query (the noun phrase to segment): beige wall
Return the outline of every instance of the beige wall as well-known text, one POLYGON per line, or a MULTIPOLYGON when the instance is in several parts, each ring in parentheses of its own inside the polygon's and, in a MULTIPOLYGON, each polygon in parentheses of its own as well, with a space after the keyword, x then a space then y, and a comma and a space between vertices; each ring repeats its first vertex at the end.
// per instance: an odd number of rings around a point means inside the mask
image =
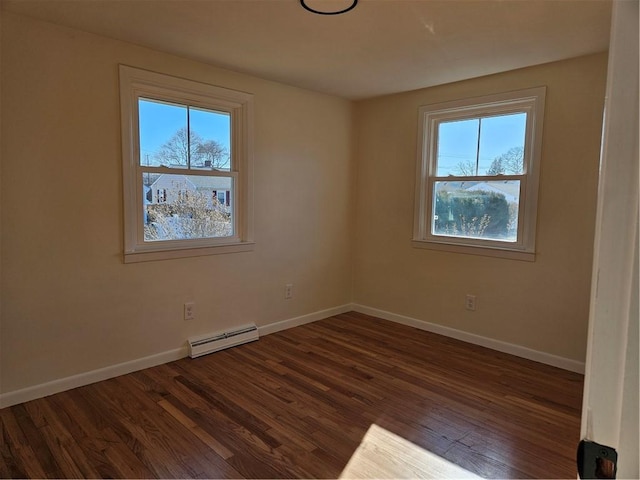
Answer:
POLYGON ((2 393, 12 391, 182 347, 187 337, 249 322, 265 325, 348 303, 351 297, 350 237, 352 181, 352 104, 348 101, 242 75, 140 47, 36 21, 3 12, 2 39, 2 316, 1 335, 2 393), (179 76, 255 94, 255 252, 123 265, 123 220, 118 75, 118 63, 179 76), (197 320, 183 322, 183 302, 196 301, 197 320), (295 283, 295 298, 284 301, 284 284, 295 283))
POLYGON ((356 117, 358 153, 357 210, 355 257, 354 302, 375 308, 579 361, 584 362, 588 314, 601 124, 606 76, 606 54, 599 54, 422 90, 358 102, 356 117), (547 85, 537 230, 537 259, 534 263, 413 248, 409 242, 412 238, 418 110, 421 105, 533 87, 547 85), (464 296, 468 293, 477 295, 477 312, 464 310, 464 296))

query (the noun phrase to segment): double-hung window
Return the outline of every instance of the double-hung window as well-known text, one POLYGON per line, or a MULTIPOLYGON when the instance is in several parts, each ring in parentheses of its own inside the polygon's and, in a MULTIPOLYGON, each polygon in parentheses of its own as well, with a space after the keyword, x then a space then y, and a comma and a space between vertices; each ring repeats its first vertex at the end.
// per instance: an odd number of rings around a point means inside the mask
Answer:
POLYGON ((545 87, 531 89, 471 99, 424 106, 419 108, 419 143, 417 165, 416 200, 413 246, 529 260, 534 260, 538 184, 542 138, 542 124, 544 109, 545 87))
POLYGON ((125 262, 131 262, 248 250, 252 248, 251 179, 251 134, 252 95, 219 87, 120 65, 121 113, 122 119, 125 262))

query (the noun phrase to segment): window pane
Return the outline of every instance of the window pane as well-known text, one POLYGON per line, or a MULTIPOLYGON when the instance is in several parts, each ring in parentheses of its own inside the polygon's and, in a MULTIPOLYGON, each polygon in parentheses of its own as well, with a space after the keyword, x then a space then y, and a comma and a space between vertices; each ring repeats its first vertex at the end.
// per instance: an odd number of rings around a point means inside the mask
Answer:
POLYGON ((154 241, 227 237, 233 235, 232 206, 233 178, 206 176, 143 173, 144 241, 154 241))
POLYGON ((432 234, 439 236, 478 238, 508 242, 516 242, 517 236, 520 180, 508 180, 510 181, 460 182, 451 182, 445 181, 435 182, 434 189, 434 211, 432 227, 432 234))
POLYGON ((192 133, 191 152, 191 168, 224 170, 229 171, 231 167, 230 147, 231 143, 231 127, 230 114, 191 107, 189 108, 190 128, 192 133))
POLYGON ((500 174, 511 175, 519 175, 523 173, 523 168, 526 122, 526 113, 513 114, 482 118, 481 123, 481 129, 479 149, 479 175, 496 175, 500 174))
POLYGON ((460 175, 476 175, 476 166, 478 146, 478 133, 479 119, 468 119, 458 121, 442 122, 438 124, 437 143, 437 176, 460 175))
POLYGON ((187 126, 187 106, 139 98, 138 104, 140 149, 140 165, 149 166, 186 167, 188 155, 187 126))

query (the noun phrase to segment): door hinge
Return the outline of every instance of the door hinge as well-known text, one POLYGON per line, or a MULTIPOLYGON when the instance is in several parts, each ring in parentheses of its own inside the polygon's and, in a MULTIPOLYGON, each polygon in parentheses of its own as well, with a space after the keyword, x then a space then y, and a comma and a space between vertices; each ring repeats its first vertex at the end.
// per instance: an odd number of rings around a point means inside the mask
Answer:
POLYGON ((615 479, 617 471, 617 454, 616 450, 608 446, 602 445, 592 441, 586 440, 581 440, 578 446, 577 455, 577 464, 579 477, 582 479, 615 479))

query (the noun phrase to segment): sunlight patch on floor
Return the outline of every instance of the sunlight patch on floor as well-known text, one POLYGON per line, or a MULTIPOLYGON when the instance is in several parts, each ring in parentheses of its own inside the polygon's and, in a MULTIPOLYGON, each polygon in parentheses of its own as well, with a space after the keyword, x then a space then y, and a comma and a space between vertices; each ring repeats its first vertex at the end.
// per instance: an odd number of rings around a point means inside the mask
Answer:
POLYGON ((372 424, 340 476, 341 479, 360 478, 411 478, 442 479, 460 479, 481 478, 459 466, 452 463, 375 424, 372 424))

